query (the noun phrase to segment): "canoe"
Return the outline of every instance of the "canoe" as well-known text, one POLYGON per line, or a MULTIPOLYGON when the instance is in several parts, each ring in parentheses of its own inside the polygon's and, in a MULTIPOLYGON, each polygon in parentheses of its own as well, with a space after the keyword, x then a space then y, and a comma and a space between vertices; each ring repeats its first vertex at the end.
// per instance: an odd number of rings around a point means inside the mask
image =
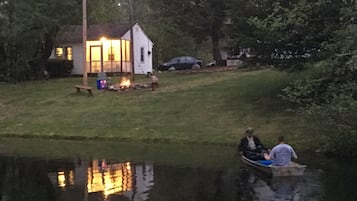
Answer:
POLYGON ((265 164, 266 161, 253 161, 242 155, 241 156, 243 163, 255 169, 263 172, 268 174, 272 176, 301 176, 303 175, 306 168, 306 165, 302 165, 298 163, 294 162, 292 162, 287 166, 276 166, 265 164))

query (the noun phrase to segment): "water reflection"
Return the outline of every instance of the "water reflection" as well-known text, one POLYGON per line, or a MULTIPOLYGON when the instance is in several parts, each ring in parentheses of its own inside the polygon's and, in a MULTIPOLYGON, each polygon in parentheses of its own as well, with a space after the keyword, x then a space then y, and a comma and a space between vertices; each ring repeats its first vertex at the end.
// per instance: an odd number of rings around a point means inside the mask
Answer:
POLYGON ((56 164, 59 168, 54 172, 47 173, 51 183, 61 191, 60 200, 69 200, 75 198, 78 200, 130 200, 134 201, 139 200, 147 200, 148 196, 147 193, 154 184, 154 173, 153 164, 148 162, 142 163, 120 162, 108 162, 105 160, 99 160, 83 161, 80 159, 76 159, 78 160, 73 162, 73 166, 66 169, 64 169, 65 165, 57 161, 56 164), (79 193, 81 191, 84 193, 79 193))
POLYGON ((316 171, 311 171, 306 172, 304 176, 290 177, 268 177, 253 170, 243 169, 239 179, 242 190, 241 194, 242 200, 267 201, 298 201, 302 200, 317 201, 322 200, 322 191, 321 176, 320 172, 316 171))
POLYGON ((354 165, 339 172, 339 167, 332 167, 328 170, 324 171, 309 169, 303 177, 292 177, 270 178, 252 170, 238 166, 215 167, 162 164, 144 161, 140 162, 114 160, 80 158, 49 160, 43 159, 8 157, 0 157, 0 196, 2 201, 55 201, 152 201, 234 201, 306 201, 334 201, 340 199, 346 201, 355 201, 357 193, 352 186, 357 177, 354 165))

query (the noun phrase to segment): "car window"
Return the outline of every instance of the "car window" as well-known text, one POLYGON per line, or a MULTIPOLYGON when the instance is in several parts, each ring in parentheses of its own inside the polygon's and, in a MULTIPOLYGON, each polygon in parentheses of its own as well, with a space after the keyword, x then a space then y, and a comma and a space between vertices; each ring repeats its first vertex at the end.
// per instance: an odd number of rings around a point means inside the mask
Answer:
POLYGON ((196 59, 192 57, 186 57, 186 61, 190 63, 195 63, 196 61, 196 59))
POLYGON ((175 63, 180 61, 180 57, 176 57, 172 59, 168 62, 171 63, 175 63))
POLYGON ((180 59, 179 63, 184 63, 186 59, 184 58, 186 57, 180 57, 180 59))

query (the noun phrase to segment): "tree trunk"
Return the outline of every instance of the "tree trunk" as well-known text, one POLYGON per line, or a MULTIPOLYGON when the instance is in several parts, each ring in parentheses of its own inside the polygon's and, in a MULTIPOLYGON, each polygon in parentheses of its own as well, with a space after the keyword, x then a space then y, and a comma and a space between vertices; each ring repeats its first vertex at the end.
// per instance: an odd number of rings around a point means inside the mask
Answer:
POLYGON ((218 30, 213 30, 211 36, 212 45, 212 49, 213 57, 217 64, 218 65, 223 65, 223 63, 220 51, 220 46, 219 41, 220 43, 220 39, 219 35, 218 30))
MULTIPOLYGON (((224 65, 223 61, 222 60, 220 49, 220 40, 222 36, 222 31, 221 33, 224 18, 222 17, 216 17, 213 22, 211 26, 210 32, 211 34, 212 45, 213 57, 216 62, 217 65, 224 65)), ((216 14, 219 16, 221 15, 216 14)))

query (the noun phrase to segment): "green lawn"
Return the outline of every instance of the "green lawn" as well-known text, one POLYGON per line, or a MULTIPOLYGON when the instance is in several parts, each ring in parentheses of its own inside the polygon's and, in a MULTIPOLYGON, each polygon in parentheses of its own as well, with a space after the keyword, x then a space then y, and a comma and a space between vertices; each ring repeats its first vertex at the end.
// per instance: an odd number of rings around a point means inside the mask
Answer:
MULTIPOLYGON (((298 145, 303 143, 300 139, 299 117, 286 111, 287 107, 277 96, 280 91, 295 75, 271 70, 266 70, 246 72, 237 71, 193 74, 163 73, 157 74, 160 80, 160 86, 157 90, 133 91, 126 92, 98 91, 95 86, 96 82, 95 78, 90 78, 89 82, 94 89, 94 97, 87 96, 86 92, 76 93, 73 85, 81 83, 81 78, 71 78, 29 82, 14 84, 0 83, 0 136, 11 136, 74 139, 108 139, 116 141, 187 143, 218 144, 236 144, 243 135, 244 129, 248 126, 254 127, 260 137, 268 144, 272 145, 275 141, 276 136, 284 134, 291 141, 298 145)), ((137 81, 145 81, 145 77, 137 77, 137 81)), ((119 77, 112 80, 118 81, 119 77)))

